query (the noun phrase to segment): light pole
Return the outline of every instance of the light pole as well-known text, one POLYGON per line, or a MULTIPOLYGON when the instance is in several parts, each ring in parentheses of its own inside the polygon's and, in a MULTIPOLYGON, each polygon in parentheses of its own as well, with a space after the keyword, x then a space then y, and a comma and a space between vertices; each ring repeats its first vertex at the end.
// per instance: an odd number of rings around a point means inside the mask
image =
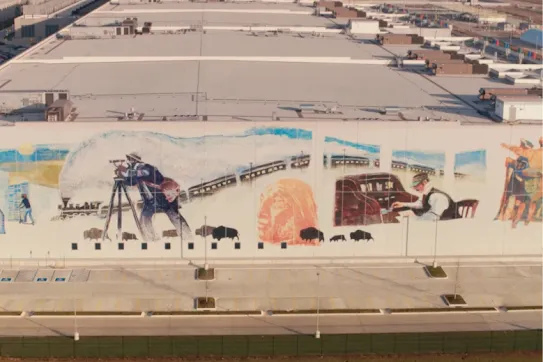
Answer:
POLYGON ((345 175, 346 167, 346 149, 343 149, 343 175, 345 175))
POLYGON ((409 251, 409 227, 410 217, 408 216, 403 216, 404 219, 406 223, 406 229, 405 248, 405 255, 407 258, 409 251))
POLYGON ((204 236, 205 248, 204 252, 205 252, 204 258, 205 258, 204 266, 204 270, 206 270, 207 271, 209 267, 208 265, 207 258, 207 250, 208 246, 207 241, 207 216, 204 216, 204 236))
POLYGON ((438 219, 436 216, 435 223, 435 230, 434 251, 433 264, 433 268, 437 268, 437 263, 436 259, 437 255, 437 247, 438 229, 438 219))
POLYGON ((74 303, 74 341, 78 341, 79 340, 79 336, 77 324, 77 314, 76 310, 77 308, 76 304, 76 300, 75 298, 73 299, 74 303))
POLYGON ((454 292, 454 298, 456 301, 457 295, 458 282, 459 276, 460 260, 458 260, 457 264, 457 268, 455 277, 454 292))
POLYGON ((320 324, 320 272, 317 272, 317 314, 316 327, 315 338, 319 339, 320 337, 319 322, 320 324))
POLYGON ((168 305, 169 314, 168 315, 168 336, 171 336, 171 327, 172 321, 173 303, 173 299, 171 303, 171 304, 168 305))

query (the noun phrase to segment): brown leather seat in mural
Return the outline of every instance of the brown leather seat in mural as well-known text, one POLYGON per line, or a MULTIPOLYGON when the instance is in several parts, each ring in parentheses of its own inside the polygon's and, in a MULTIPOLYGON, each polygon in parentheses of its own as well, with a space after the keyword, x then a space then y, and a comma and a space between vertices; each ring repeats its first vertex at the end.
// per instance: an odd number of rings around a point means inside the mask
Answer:
POLYGON ((479 203, 479 201, 474 199, 465 199, 467 200, 462 200, 457 202, 456 205, 457 205, 458 213, 461 218, 473 218, 475 215, 476 210, 479 203))
POLYGON ((394 175, 387 173, 374 173, 372 174, 367 174, 347 176, 340 180, 336 181, 335 198, 335 216, 334 220, 335 226, 348 225, 366 225, 382 223, 399 223, 398 217, 399 213, 395 211, 390 211, 390 207, 395 201, 404 202, 411 202, 416 201, 418 197, 405 191, 399 179, 394 175))

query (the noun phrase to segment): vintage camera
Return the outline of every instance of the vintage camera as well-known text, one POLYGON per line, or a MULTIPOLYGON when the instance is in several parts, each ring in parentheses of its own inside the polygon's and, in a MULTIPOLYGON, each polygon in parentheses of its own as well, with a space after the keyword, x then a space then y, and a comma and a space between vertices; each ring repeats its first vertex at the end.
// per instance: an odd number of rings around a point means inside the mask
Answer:
POLYGON ((114 172, 115 172, 116 175, 119 175, 121 172, 122 171, 127 168, 126 163, 127 161, 124 159, 115 159, 113 160, 109 160, 109 162, 111 165, 112 163, 115 168, 114 172))

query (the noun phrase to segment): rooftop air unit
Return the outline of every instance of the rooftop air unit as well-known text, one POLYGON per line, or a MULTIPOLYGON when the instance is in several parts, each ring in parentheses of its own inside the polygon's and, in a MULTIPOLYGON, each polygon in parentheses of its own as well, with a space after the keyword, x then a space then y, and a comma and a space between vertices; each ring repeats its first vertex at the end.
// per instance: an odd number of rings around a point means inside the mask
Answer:
POLYGON ((66 99, 59 99, 48 106, 45 113, 46 119, 49 122, 64 122, 68 120, 71 115, 73 108, 73 103, 66 99))

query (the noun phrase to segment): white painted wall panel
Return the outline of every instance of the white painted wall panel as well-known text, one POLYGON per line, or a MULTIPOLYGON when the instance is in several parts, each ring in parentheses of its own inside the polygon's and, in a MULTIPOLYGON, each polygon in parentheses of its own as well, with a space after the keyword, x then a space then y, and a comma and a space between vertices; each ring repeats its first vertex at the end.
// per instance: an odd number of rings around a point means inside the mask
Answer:
MULTIPOLYGON (((6 235, 0 235, 0 240, 5 247, 0 252, 0 258, 26 258, 32 249, 35 258, 45 254, 52 258, 155 258, 202 257, 204 252, 203 238, 194 234, 201 225, 233 227, 239 232, 240 250, 233 247, 238 239, 207 240, 219 244, 212 258, 351 257, 383 257, 406 256, 433 256, 435 244, 439 255, 540 255, 542 235, 540 179, 530 181, 520 194, 507 180, 512 168, 506 168, 521 154, 531 162, 530 167, 541 170, 541 127, 496 125, 463 127, 449 124, 362 122, 329 123, 324 122, 262 123, 253 122, 120 123, 20 124, 4 128, 0 134, 0 185, 4 185, 2 208, 9 208, 8 185, 28 183, 36 226, 19 224, 18 220, 6 222, 6 235), (123 230, 138 235, 139 241, 128 241, 125 250, 116 250, 116 243, 104 243, 102 250, 93 250, 93 244, 84 238, 84 230, 104 227, 104 219, 96 215, 77 215, 71 218, 59 218, 61 197, 70 198, 69 203, 82 205, 86 202, 107 202, 111 194, 113 168, 108 160, 122 158, 130 152, 139 152, 143 161, 156 167, 166 176, 176 180, 185 191, 204 182, 236 174, 236 186, 220 190, 207 197, 192 196, 189 202, 182 202, 181 212, 192 229, 181 238, 162 237, 162 231, 174 228, 164 213, 156 213, 152 223, 160 239, 149 244, 148 250, 140 250, 141 239, 130 212, 123 212, 123 230), (421 197, 411 186, 416 169, 427 169, 433 186, 449 195, 453 201, 477 200, 477 208, 466 217, 433 222, 421 219, 406 211, 394 216, 387 206, 371 214, 371 204, 358 202, 347 205, 344 200, 352 195, 336 191, 337 181, 349 177, 372 177, 380 175, 399 180, 405 193, 421 197), (286 162, 288 168, 263 174, 248 183, 240 182, 244 171, 272 161, 286 162), (323 233, 324 242, 313 241, 304 243, 299 240, 299 225, 315 227, 323 233), (515 204, 534 201, 535 209, 531 215, 521 213, 516 223, 515 204), (368 160, 366 164, 340 163, 333 167, 323 161, 323 156, 342 162, 350 157, 368 160), (293 156, 310 156, 310 164, 304 168, 293 168, 290 161, 293 156), (374 238, 370 242, 350 240, 350 233, 357 230, 368 232, 374 238), (521 137, 534 144, 528 151, 519 149, 521 137), (330 242, 331 237, 343 234, 348 241, 330 242), (79 252, 70 250, 71 243, 81 244, 79 252), (257 249, 258 241, 264 241, 264 249, 257 249), (172 243, 170 251, 163 248, 166 242, 172 243), (275 231, 265 236, 269 224, 275 231), (408 165, 407 170, 398 167, 403 161, 408 165), (287 249, 281 249, 280 242, 288 243, 287 249)), ((377 187, 373 190, 355 194, 377 200, 377 187)), ((128 190, 136 202, 141 197, 136 187, 128 190)), ((113 217, 109 236, 114 238, 117 220, 113 217)), ((395 189, 387 195, 398 196, 401 189, 395 189)))

